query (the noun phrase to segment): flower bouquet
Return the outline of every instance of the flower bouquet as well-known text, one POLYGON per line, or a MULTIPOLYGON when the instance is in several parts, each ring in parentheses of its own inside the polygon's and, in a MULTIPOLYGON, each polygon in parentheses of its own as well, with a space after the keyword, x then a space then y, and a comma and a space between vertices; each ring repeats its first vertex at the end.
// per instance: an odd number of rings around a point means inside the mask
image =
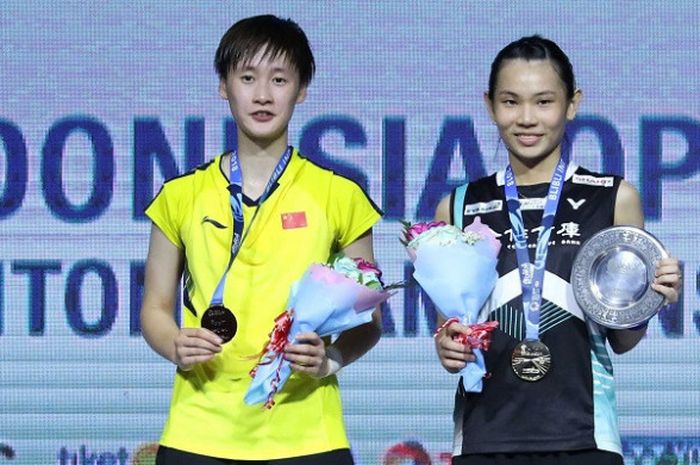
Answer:
POLYGON ((473 223, 461 230, 455 226, 440 222, 416 223, 417 224, 404 223, 404 236, 402 241, 414 265, 414 277, 436 306, 446 321, 437 332, 456 321, 469 326, 470 332, 455 339, 472 348, 476 359, 473 363, 467 363, 460 373, 463 378, 464 388, 469 392, 481 392, 483 376, 487 375, 482 350, 489 350, 491 332, 498 326, 498 322, 477 323, 479 311, 492 291, 498 278, 496 267, 498 253, 501 245, 493 231, 476 217, 473 223))
POLYGON ((392 293, 385 289, 381 281, 381 271, 374 265, 360 258, 351 258, 338 253, 332 257, 328 264, 311 264, 301 279, 292 286, 287 305, 287 310, 278 316, 257 364, 251 371, 252 382, 244 398, 247 404, 264 403, 265 408, 271 408, 274 404, 273 396, 281 389, 291 374, 290 363, 284 359, 284 350, 288 344, 293 343, 297 334, 308 331, 314 331, 321 337, 339 333, 371 321, 373 308, 390 297, 392 293))

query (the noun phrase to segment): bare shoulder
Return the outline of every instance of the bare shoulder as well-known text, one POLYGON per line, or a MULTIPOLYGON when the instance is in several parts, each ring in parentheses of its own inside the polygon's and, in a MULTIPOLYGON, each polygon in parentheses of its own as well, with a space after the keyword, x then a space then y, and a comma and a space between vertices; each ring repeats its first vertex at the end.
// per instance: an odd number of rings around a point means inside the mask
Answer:
POLYGON ((632 207, 637 205, 641 205, 640 195, 636 188, 629 183, 625 180, 622 180, 618 190, 616 201, 616 206, 625 207, 632 207))
POLYGON ((614 225, 634 225, 640 227, 644 227, 644 219, 642 210, 641 199, 638 191, 630 184, 623 179, 618 190, 615 202, 614 225))
POLYGON ((450 206, 450 201, 451 195, 449 194, 442 198, 438 205, 436 209, 435 216, 435 220, 439 221, 443 221, 447 223, 451 223, 450 206))

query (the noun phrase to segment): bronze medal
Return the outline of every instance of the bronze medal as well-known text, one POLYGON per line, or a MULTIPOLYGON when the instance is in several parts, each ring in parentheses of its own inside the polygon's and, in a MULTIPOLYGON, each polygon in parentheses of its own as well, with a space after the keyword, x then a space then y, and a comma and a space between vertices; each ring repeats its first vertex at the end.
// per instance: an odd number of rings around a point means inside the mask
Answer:
POLYGON ((547 346, 539 340, 533 339, 525 339, 517 344, 513 352, 511 362, 512 369, 519 378, 526 381, 532 382, 541 380, 547 374, 551 367, 551 355, 547 346))
POLYGON ((223 343, 230 341, 235 335, 237 331, 237 321, 234 313, 222 305, 213 305, 205 311, 202 317, 201 326, 215 333, 221 338, 223 343))

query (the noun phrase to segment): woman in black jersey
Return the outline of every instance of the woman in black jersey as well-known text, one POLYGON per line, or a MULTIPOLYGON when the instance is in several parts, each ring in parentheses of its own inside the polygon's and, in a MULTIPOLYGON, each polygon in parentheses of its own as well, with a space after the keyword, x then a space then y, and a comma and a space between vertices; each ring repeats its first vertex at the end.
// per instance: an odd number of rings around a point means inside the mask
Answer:
MULTIPOLYGON (((438 204, 436 219, 459 225, 470 224, 477 215, 499 235, 502 244, 498 265, 499 280, 479 319, 500 321, 484 361, 491 375, 484 381, 482 393, 466 392, 460 382, 455 401, 455 432, 453 465, 510 464, 572 464, 590 465, 623 463, 616 416, 612 370, 605 342, 618 354, 633 349, 645 334, 646 324, 628 330, 611 330, 587 320, 571 296, 571 264, 581 244, 597 231, 612 225, 644 225, 640 198, 635 188, 617 176, 594 173, 570 163, 564 134, 567 122, 574 119, 582 94, 576 87, 572 67, 566 54, 553 42, 535 35, 513 42, 500 51, 492 65, 485 105, 508 152, 508 165, 505 170, 467 184, 466 190, 455 190, 438 204), (522 369, 523 354, 535 354, 530 371, 522 369), (527 270, 535 277, 531 282, 527 270)), ((464 325, 452 324, 436 335, 436 349, 443 367, 453 374, 475 359, 469 348, 453 340, 454 335, 468 331, 464 325)), ((670 303, 677 302, 682 281, 677 258, 665 258, 658 263, 653 287, 670 303)))

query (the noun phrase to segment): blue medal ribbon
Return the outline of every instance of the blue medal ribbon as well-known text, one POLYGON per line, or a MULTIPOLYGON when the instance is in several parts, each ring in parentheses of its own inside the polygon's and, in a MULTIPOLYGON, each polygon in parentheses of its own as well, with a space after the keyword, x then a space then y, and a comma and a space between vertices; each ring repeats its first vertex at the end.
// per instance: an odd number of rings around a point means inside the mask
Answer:
POLYGON ((542 298, 542 288, 549 241, 556 213, 564 183, 569 160, 568 146, 562 146, 561 156, 552 175, 544 208, 541 223, 540 233, 537 241, 534 264, 530 263, 524 224, 522 217, 515 178, 511 165, 507 166, 505 173, 505 194, 512 230, 522 290, 523 307, 526 314, 526 339, 539 340, 539 332, 540 310, 542 298))
POLYGON ((229 184, 228 189, 230 193, 230 199, 233 221, 233 233, 230 257, 228 264, 215 290, 211 300, 210 306, 223 305, 223 296, 227 274, 231 267, 241 247, 244 240, 247 236, 262 204, 270 194, 272 188, 279 179, 286 168, 291 158, 292 152, 292 148, 288 147, 278 162, 269 179, 263 192, 258 201, 255 211, 248 227, 244 229, 242 184, 243 180, 238 155, 236 151, 232 152, 230 159, 229 184))

